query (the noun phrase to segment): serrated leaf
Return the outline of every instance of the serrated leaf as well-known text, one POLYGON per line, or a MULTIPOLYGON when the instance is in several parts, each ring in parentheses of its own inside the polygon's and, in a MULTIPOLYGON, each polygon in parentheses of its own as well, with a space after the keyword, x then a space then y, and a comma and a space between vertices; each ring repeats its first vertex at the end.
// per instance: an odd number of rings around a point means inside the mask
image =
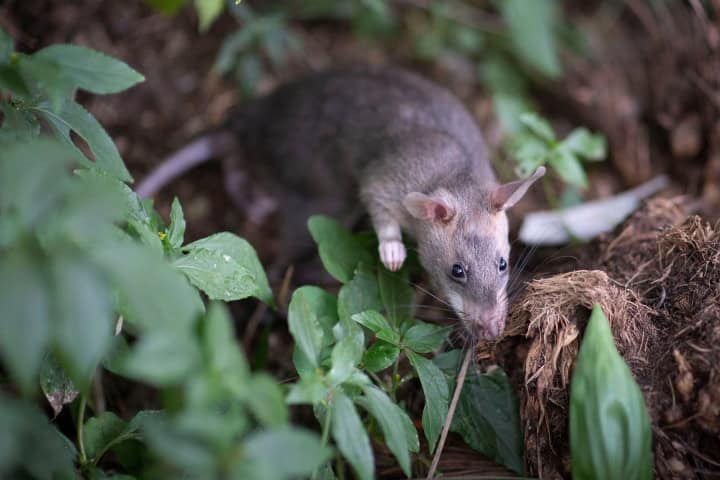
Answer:
POLYGON ((75 87, 97 94, 108 94, 121 92, 144 80, 143 76, 123 62, 98 51, 88 48, 74 45, 55 44, 42 49, 36 52, 33 57, 51 61, 60 66, 63 74, 75 87))
POLYGON ((370 372, 377 372, 386 369, 396 361, 399 355, 400 350, 399 347, 381 340, 379 340, 372 345, 363 355, 362 362, 365 369, 370 372))
POLYGON ((264 478, 285 479, 311 476, 313 472, 331 457, 332 449, 322 446, 318 435, 310 431, 294 427, 284 426, 251 434, 244 442, 243 452, 247 454, 249 461, 260 463, 264 478))
POLYGON ((331 419, 332 435, 339 449, 345 458, 351 465, 357 476, 361 480, 371 480, 374 475, 374 458, 368 435, 352 402, 343 392, 337 392, 332 400, 331 419))
POLYGON ((563 148, 557 148, 552 151, 548 159, 548 162, 562 179, 569 184, 581 188, 588 188, 588 180, 582 165, 575 155, 563 148))
POLYGON ((170 220, 170 225, 167 231, 167 240, 172 247, 176 249, 180 248, 183 243, 186 224, 183 212, 182 207, 177 197, 175 197, 171 205, 170 220))
POLYGON ((198 14, 200 31, 202 32, 206 31, 223 11, 225 7, 225 0, 195 0, 194 2, 196 10, 198 14))
POLYGON ((368 251, 364 249, 354 236, 338 222, 325 216, 315 215, 308 220, 308 227, 314 240, 318 245, 321 259, 326 270, 336 279, 342 283, 346 283, 351 280, 359 263, 371 266, 373 259, 368 251))
POLYGON ((368 411, 380 424, 387 446, 396 458, 406 476, 411 478, 410 458, 409 451, 412 447, 419 444, 416 431, 414 439, 409 442, 406 436, 405 426, 410 419, 405 412, 388 397, 384 392, 373 386, 363 388, 364 396, 359 398, 355 401, 368 411))
POLYGON ((84 423, 83 430, 84 445, 86 454, 89 459, 96 459, 101 455, 127 431, 128 424, 112 412, 107 411, 89 419, 84 423))
POLYGON ((552 128, 548 122, 537 114, 533 112, 527 112, 520 115, 520 120, 531 132, 544 141, 548 143, 556 142, 556 138, 552 128))
POLYGON ((402 321, 413 317, 415 308, 415 291, 410 285, 409 277, 407 268, 403 268, 400 272, 391 272, 384 268, 378 269, 378 283, 380 295, 384 306, 387 317, 390 323, 397 327, 402 321))
POLYGON ((318 366, 322 347, 331 344, 333 340, 332 333, 332 326, 337 322, 336 303, 334 297, 318 287, 305 286, 296 290, 292 296, 288 311, 288 321, 289 329, 295 341, 296 345, 314 367, 318 366))
POLYGON ((126 168, 113 141, 95 118, 78 103, 68 100, 63 105, 61 110, 57 113, 45 105, 32 107, 51 123, 60 137, 69 140, 65 130, 69 129, 75 132, 87 143, 95 158, 96 165, 124 182, 131 182, 132 178, 126 168))
POLYGON ((557 2, 553 0, 538 1, 516 0, 505 0, 498 2, 503 19, 508 26, 510 40, 516 55, 526 63, 548 77, 557 77, 561 72, 554 32, 557 2))
POLYGON ((596 304, 586 328, 571 381, 569 431, 570 435, 571 467, 574 479, 612 478, 649 479, 653 476, 652 433, 650 420, 642 393, 634 379, 632 373, 616 349, 612 331, 600 306, 596 304))
POLYGON ((268 304, 273 305, 272 293, 264 270, 253 247, 245 240, 229 232, 221 232, 185 245, 182 250, 188 253, 182 257, 178 257, 173 263, 187 275, 191 282, 206 293, 210 298, 228 301, 243 299, 252 296, 268 304))
POLYGON ((425 397, 425 404, 423 409, 422 420, 423 427, 429 446, 429 451, 433 453, 448 411, 448 406, 449 394, 447 382, 441 370, 431 361, 426 358, 419 355, 410 350, 405 350, 405 353, 418 374, 423 390, 425 397))
POLYGON ((78 397, 79 392, 72 381, 56 361, 52 355, 47 355, 43 363, 40 373, 40 384, 42 391, 52 408, 56 417, 60 413, 65 405, 73 402, 78 397))
POLYGON ((607 154, 607 147, 605 137, 601 135, 594 135, 585 128, 581 127, 572 131, 563 141, 560 148, 564 148, 578 156, 591 161, 599 161, 604 160, 607 154))
POLYGON ((437 350, 445 341, 451 330, 451 327, 435 325, 423 322, 418 322, 405 333, 403 340, 404 345, 416 352, 423 353, 428 353, 437 350))

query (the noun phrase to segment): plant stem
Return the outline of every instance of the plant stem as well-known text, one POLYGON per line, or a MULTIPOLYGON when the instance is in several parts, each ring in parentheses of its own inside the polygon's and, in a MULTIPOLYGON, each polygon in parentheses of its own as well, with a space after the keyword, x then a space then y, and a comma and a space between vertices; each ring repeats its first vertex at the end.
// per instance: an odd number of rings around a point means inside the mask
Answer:
POLYGON ((327 445, 329 434, 330 425, 331 417, 331 409, 327 407, 326 412, 325 419, 322 432, 321 443, 323 447, 327 445))
POLYGON ((468 348, 456 381, 456 386, 448 411, 439 442, 436 448, 431 467, 426 478, 429 480, 433 478, 437 469, 447 436, 464 383, 467 372, 472 356, 473 350, 472 348, 468 348))
POLYGON ((78 413, 77 422, 77 438, 79 450, 80 459, 80 464, 84 466, 87 462, 87 458, 84 446, 83 435, 84 423, 84 419, 87 400, 85 395, 81 395, 78 413))

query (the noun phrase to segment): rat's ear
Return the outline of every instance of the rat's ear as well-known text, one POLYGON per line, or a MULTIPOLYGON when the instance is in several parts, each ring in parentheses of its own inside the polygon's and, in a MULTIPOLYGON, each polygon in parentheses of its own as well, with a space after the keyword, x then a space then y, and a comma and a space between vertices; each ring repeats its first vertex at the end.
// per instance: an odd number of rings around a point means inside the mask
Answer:
POLYGON ((442 191, 430 196, 417 192, 410 192, 403 200, 403 205, 413 217, 422 220, 447 223, 453 218, 456 212, 451 195, 446 192, 442 191))
POLYGON ((525 179, 497 186, 491 193, 490 198, 491 208, 495 210, 500 211, 510 208, 520 200, 534 182, 540 178, 545 174, 545 166, 540 166, 531 176, 525 179))

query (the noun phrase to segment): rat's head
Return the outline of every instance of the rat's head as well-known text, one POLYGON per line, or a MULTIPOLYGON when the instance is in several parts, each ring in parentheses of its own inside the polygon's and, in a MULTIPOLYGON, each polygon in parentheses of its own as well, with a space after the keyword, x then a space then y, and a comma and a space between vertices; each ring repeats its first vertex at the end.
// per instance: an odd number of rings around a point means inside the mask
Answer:
POLYGON ((544 174, 545 169, 541 167, 527 179, 493 187, 488 190, 475 192, 460 189, 452 192, 445 189, 439 189, 428 194, 413 192, 406 196, 403 203, 405 207, 418 223, 416 230, 420 261, 427 272, 434 286, 452 306, 471 334, 476 337, 491 339, 499 337, 504 329, 508 306, 506 289, 509 277, 509 258, 508 223, 505 211, 519 201, 533 182, 544 174))

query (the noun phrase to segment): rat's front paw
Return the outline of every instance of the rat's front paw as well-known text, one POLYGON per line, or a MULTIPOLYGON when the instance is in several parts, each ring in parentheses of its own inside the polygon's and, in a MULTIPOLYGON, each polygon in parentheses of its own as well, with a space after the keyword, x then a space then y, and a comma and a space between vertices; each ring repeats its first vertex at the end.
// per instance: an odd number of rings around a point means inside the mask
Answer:
POLYGON ((401 267, 406 257, 406 250, 401 240, 392 240, 390 241, 381 241, 379 247, 380 258, 384 266, 391 271, 398 271, 401 267))

